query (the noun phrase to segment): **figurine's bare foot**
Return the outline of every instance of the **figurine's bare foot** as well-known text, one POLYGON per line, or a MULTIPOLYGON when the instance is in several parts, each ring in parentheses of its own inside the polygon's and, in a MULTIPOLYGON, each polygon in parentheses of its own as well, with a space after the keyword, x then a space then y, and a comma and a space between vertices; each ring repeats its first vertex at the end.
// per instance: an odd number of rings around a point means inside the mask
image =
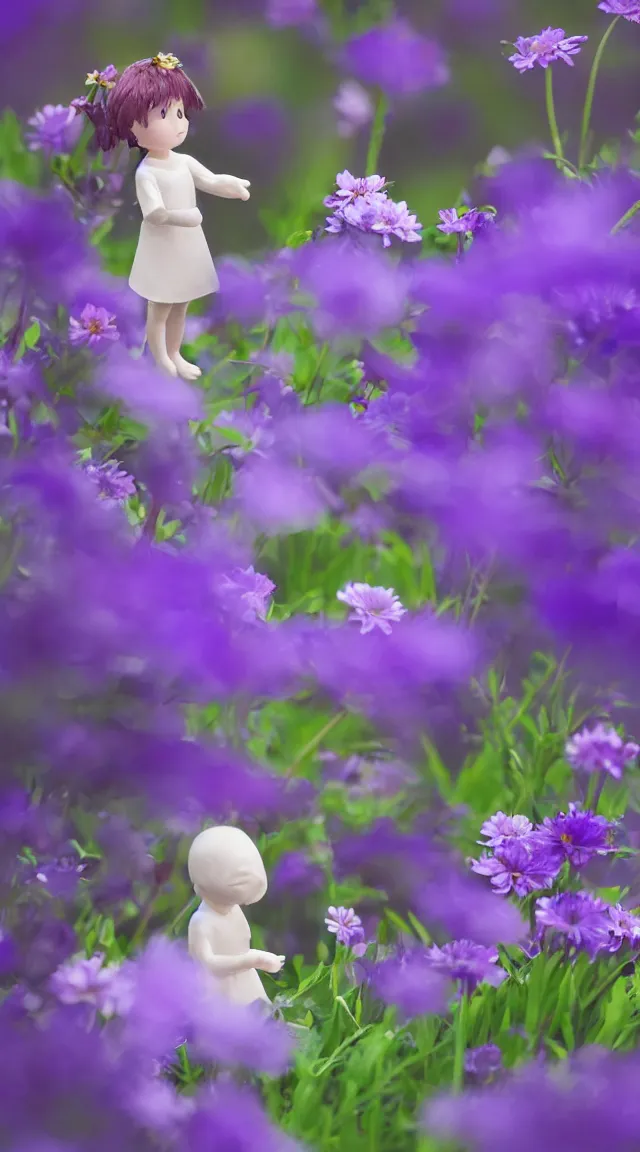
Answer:
POLYGON ((192 381, 198 379, 202 374, 201 369, 196 365, 189 362, 183 358, 180 354, 176 354, 172 359, 178 374, 184 379, 192 381))
POLYGON ((178 373, 175 363, 167 356, 165 357, 160 357, 155 360, 156 365, 161 372, 172 377, 177 377, 178 373))

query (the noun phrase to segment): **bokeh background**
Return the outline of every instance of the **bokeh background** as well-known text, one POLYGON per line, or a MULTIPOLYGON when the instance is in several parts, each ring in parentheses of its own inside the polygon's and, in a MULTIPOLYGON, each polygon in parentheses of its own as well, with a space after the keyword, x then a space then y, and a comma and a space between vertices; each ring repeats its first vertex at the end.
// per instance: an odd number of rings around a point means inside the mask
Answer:
MULTIPOLYGON (((215 171, 228 171, 253 181, 253 198, 249 205, 209 200, 202 205, 214 253, 251 253, 283 241, 282 231, 312 226, 323 220, 322 203, 340 169, 364 172, 367 130, 347 140, 338 135, 333 99, 343 76, 338 56, 317 26, 277 29, 265 22, 265 0, 0 0, 3 59, 0 105, 26 118, 45 103, 67 103, 82 92, 86 71, 113 63, 120 69, 135 59, 165 50, 179 54, 208 106, 193 126, 188 148, 215 171)), ((520 75, 504 60, 509 51, 500 41, 533 34, 549 24, 592 38, 573 68, 556 69, 556 98, 561 129, 577 133, 590 61, 609 19, 592 0, 398 0, 395 11, 411 20, 417 29, 438 39, 448 55, 452 77, 448 86, 393 107, 379 167, 395 184, 394 199, 404 199, 425 225, 433 222, 439 208, 454 204, 492 148, 547 143, 542 71, 520 75)), ((640 28, 624 23, 616 30, 601 71, 593 125, 602 140, 626 123, 631 129, 640 100, 640 28)), ((341 10, 350 19, 369 14, 383 17, 391 8, 384 0, 321 0, 327 12, 341 10)), ((138 218, 131 178, 116 229, 123 236, 134 231, 138 218)))

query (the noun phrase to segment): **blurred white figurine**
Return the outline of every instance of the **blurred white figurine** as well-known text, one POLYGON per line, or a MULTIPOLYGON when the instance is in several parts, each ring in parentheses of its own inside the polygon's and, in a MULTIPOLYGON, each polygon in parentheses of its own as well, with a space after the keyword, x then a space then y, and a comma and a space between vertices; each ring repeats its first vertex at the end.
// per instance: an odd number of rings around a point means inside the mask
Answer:
POLYGON ((257 848, 247 835, 236 827, 217 826, 205 830, 196 837, 191 846, 188 859, 188 872, 196 894, 203 901, 190 920, 188 932, 189 955, 209 972, 215 983, 216 990, 235 1003, 248 1004, 258 1000, 270 1002, 256 970, 275 974, 281 970, 285 957, 250 948, 250 928, 241 906, 255 903, 262 899, 267 890, 267 878, 263 862, 257 848))

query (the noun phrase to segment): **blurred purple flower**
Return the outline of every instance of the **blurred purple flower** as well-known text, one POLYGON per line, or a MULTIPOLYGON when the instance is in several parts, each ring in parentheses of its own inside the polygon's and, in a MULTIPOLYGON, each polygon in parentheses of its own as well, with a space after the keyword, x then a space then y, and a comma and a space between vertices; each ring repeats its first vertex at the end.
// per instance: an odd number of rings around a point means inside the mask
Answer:
POLYGON ((270 887, 275 891, 282 892, 295 897, 302 897, 323 887, 324 883, 324 873, 322 867, 308 858, 305 853, 296 851, 286 853, 280 857, 271 873, 270 880, 270 887))
POLYGON ((343 66, 359 81, 379 88, 389 97, 413 96, 428 89, 438 88, 449 81, 449 71, 442 50, 436 42, 425 38, 418 34, 406 20, 396 18, 389 23, 372 29, 348 41, 343 52, 343 66))
POLYGON ((534 891, 550 887, 559 869, 558 858, 551 858, 542 847, 532 847, 518 840, 510 840, 495 848, 493 856, 484 853, 480 859, 471 861, 471 870, 480 875, 490 877, 492 886, 500 895, 507 895, 512 889, 518 897, 523 897, 534 891))
POLYGON ((337 599, 344 603, 353 610, 348 618, 361 624, 360 634, 365 634, 377 627, 388 636, 391 632, 391 623, 397 623, 407 611, 402 605, 394 590, 381 587, 373 587, 364 583, 348 583, 345 588, 337 593, 337 599))
POLYGON ((74 345, 86 345, 91 348, 99 347, 103 342, 111 342, 119 339, 119 334, 114 315, 109 315, 106 309, 87 303, 82 311, 79 320, 71 316, 69 322, 69 340, 74 345))
POLYGON ((316 0, 267 0, 265 18, 268 23, 277 28, 302 25, 311 21, 317 16, 318 12, 316 0))
POLYGON ((464 1060, 464 1069, 469 1079, 478 1084, 488 1084, 502 1068, 502 1053, 500 1048, 494 1044, 489 1043, 475 1048, 466 1049, 464 1060))
POLYGON ((347 241, 337 240, 333 243, 310 245, 298 251, 301 290, 315 298, 316 306, 309 315, 317 333, 323 339, 330 340, 345 337, 373 337, 402 320, 406 304, 406 278, 401 269, 392 265, 381 253, 356 249, 347 241))
POLYGON ((87 264, 98 270, 94 251, 88 247, 84 228, 74 217, 68 197, 60 192, 45 196, 14 181, 0 181, 0 281, 6 283, 28 296, 32 293, 58 305, 65 305, 71 297, 73 281, 86 272, 87 264))
POLYGON ((581 810, 573 802, 569 807, 567 813, 560 812, 554 818, 546 817, 536 830, 535 837, 552 858, 561 863, 566 859, 576 868, 582 868, 596 855, 613 851, 612 838, 616 825, 588 810, 581 810))
POLYGON ((96 486, 101 500, 109 504, 123 504, 136 493, 135 481, 127 472, 123 470, 117 461, 109 460, 102 462, 97 462, 87 458, 81 463, 84 472, 96 486))
POLYGON ((348 947, 364 941, 364 933, 360 917, 356 915, 352 908, 329 906, 328 915, 325 919, 325 923, 329 932, 335 935, 338 942, 348 947))
POLYGON ((640 946, 640 918, 624 908, 618 903, 609 908, 611 940, 609 946, 609 951, 618 952, 623 944, 627 941, 634 950, 640 946))
POLYGON ((81 878, 87 869, 87 865, 75 854, 70 853, 50 860, 41 860, 35 865, 26 867, 21 878, 24 884, 35 883, 42 886, 53 899, 71 900, 75 895, 81 878))
POLYGON ((528 840, 533 830, 533 825, 527 817, 520 815, 509 816, 499 810, 495 815, 483 823, 481 830, 481 836, 485 839, 478 841, 494 849, 510 841, 528 840))
POLYGON ((493 222, 494 218, 492 213, 473 208, 459 215, 456 208, 440 210, 438 214, 442 222, 436 227, 445 234, 473 234, 478 231, 488 223, 493 222))
POLYGON ((43 151, 47 158, 57 154, 67 154, 73 151, 82 133, 83 122, 73 106, 55 105, 47 104, 27 121, 33 130, 26 133, 29 151, 43 151))
POLYGON ((640 747, 634 742, 624 741, 614 728, 599 723, 592 729, 584 728, 569 739, 565 747, 565 756, 572 767, 590 773, 600 772, 607 773, 617 780, 621 780, 625 769, 635 760, 640 751, 640 747))
POLYGON ((130 1001, 131 989, 126 975, 119 966, 103 966, 104 955, 96 954, 89 958, 81 957, 67 962, 58 968, 51 978, 51 989, 62 1004, 71 1005, 84 1003, 94 1008, 104 1017, 125 1014, 130 1001))
POLYGON ((222 587, 223 592, 229 592, 236 598, 240 600, 243 613, 243 619, 249 622, 253 622, 257 619, 265 620, 268 612, 268 602, 276 586, 267 576, 255 572, 255 568, 251 566, 245 569, 236 568, 230 577, 225 578, 222 587))
POLYGON ((564 29, 549 27, 536 36, 530 37, 519 37, 512 46, 516 48, 516 53, 508 58, 517 70, 521 72, 531 69, 537 64, 546 69, 550 64, 560 59, 573 66, 571 56, 580 52, 582 43, 588 40, 588 36, 576 36, 565 38, 564 29))
POLYGON ((449 986, 447 975, 436 971, 426 958, 423 950, 404 951, 398 956, 392 956, 373 966, 370 977, 375 992, 386 1003, 396 1006, 405 1020, 433 1013, 439 1014, 445 1012, 447 991, 449 986))
POLYGON ((611 925, 609 907, 604 901, 590 893, 582 892, 564 892, 552 897, 542 897, 536 901, 535 914, 539 938, 552 948, 563 943, 565 947, 585 952, 592 957, 599 951, 607 947, 610 943, 611 925))
POLYGON ((506 971, 498 965, 498 952, 494 949, 463 939, 445 944, 441 947, 433 945, 427 949, 426 956, 430 966, 436 971, 458 982, 461 992, 471 995, 480 983, 485 982, 496 988, 508 977, 506 971))
POLYGON ((8 975, 14 973, 17 966, 18 955, 15 943, 11 935, 0 926, 0 980, 8 975))
POLYGON ((348 138, 356 134, 373 120, 374 108, 372 100, 367 90, 354 80, 345 80, 340 85, 334 98, 333 105, 338 117, 338 134, 344 138, 348 138))
POLYGON ((220 122, 223 133, 231 142, 271 149, 281 142, 286 132, 288 121, 286 109, 282 102, 275 99, 251 99, 247 98, 227 104, 224 108, 220 122))
POLYGON ((620 16, 632 22, 640 23, 640 0, 603 0, 598 5, 599 9, 612 16, 620 16))

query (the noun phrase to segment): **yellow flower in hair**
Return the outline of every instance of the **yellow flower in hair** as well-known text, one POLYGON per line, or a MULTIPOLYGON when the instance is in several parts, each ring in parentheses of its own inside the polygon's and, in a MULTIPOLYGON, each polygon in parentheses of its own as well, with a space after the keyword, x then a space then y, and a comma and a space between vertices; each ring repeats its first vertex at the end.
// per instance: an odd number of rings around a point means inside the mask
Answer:
POLYGON ((181 63, 178 58, 171 54, 158 53, 157 55, 152 58, 152 64, 160 68, 167 70, 174 70, 182 67, 181 63))
POLYGON ((117 72, 113 65, 108 65, 106 69, 102 71, 96 69, 92 72, 88 73, 85 83, 86 86, 92 86, 96 85, 107 89, 114 88, 117 76, 117 72))

